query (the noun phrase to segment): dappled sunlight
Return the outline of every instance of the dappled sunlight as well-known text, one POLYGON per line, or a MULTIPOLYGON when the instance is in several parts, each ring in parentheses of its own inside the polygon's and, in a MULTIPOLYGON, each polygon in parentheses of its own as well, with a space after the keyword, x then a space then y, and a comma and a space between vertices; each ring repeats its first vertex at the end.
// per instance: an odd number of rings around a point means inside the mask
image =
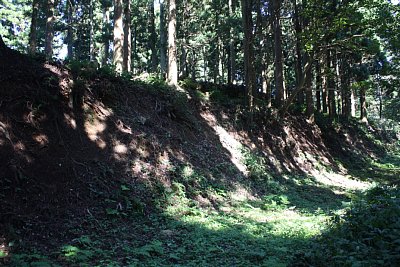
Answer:
POLYGON ((107 145, 102 134, 105 130, 106 130, 107 126, 106 122, 101 121, 96 118, 95 118, 91 121, 87 120, 84 124, 86 134, 91 141, 96 143, 96 144, 99 148, 104 149, 107 145))
POLYGON ((323 185, 337 187, 343 190, 360 190, 362 191, 367 189, 371 187, 373 183, 358 180, 352 177, 351 176, 324 170, 313 170, 312 169, 311 174, 315 179, 315 180, 323 185))
POLYGON ((208 112, 202 112, 200 115, 215 132, 219 139, 221 144, 226 150, 230 152, 231 157, 231 161, 243 175, 247 176, 248 172, 246 167, 243 163, 242 155, 240 149, 242 148, 242 144, 233 137, 229 132, 219 125, 217 120, 215 116, 208 112))
POLYGON ((242 184, 238 183, 237 182, 234 186, 234 190, 230 191, 228 194, 229 199, 230 199, 235 202, 238 202, 248 200, 254 200, 256 199, 253 195, 251 191, 251 189, 245 188, 242 184))
POLYGON ((128 147, 124 144, 122 143, 118 140, 114 140, 113 143, 113 150, 114 154, 113 155, 115 159, 119 161, 126 160, 126 159, 128 152, 128 147))

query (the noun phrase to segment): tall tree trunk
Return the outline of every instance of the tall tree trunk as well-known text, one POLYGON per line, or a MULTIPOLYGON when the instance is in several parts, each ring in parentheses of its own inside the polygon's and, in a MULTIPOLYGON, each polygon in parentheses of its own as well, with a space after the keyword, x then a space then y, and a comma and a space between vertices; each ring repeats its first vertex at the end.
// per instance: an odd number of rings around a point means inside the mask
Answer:
POLYGON ((335 93, 335 113, 341 115, 342 106, 341 108, 342 97, 340 88, 342 87, 340 76, 341 76, 340 69, 340 59, 337 51, 333 51, 333 61, 335 73, 334 77, 335 93))
POLYGON ((123 26, 122 5, 122 0, 114 0, 114 29, 113 33, 114 37, 113 46, 114 46, 113 57, 113 63, 117 72, 118 73, 122 73, 123 67, 123 49, 124 33, 123 26))
POLYGON ((276 106, 281 109, 285 96, 284 88, 283 67, 283 62, 282 39, 282 31, 281 29, 280 18, 281 0, 272 0, 273 4, 274 28, 273 35, 274 33, 274 47, 275 61, 274 59, 275 67, 275 76, 276 98, 276 106))
POLYGON ((327 53, 325 50, 321 57, 322 73, 322 112, 326 114, 327 112, 328 114, 328 77, 329 73, 327 59, 327 53))
MULTIPOLYGON (((295 59, 296 67, 295 71, 296 75, 296 87, 298 87, 299 86, 302 74, 302 59, 301 46, 301 42, 300 38, 302 31, 300 20, 300 16, 299 11, 297 0, 293 0, 294 10, 294 21, 296 37, 296 44, 295 48, 296 52, 296 61, 295 59)), ((299 104, 302 105, 304 104, 304 92, 300 91, 297 99, 299 104)))
POLYGON ((37 21, 38 17, 39 1, 37 0, 33 0, 32 5, 32 9, 31 22, 29 40, 29 54, 33 55, 34 54, 36 53, 37 43, 37 21))
POLYGON ((108 6, 104 6, 103 9, 103 42, 104 40, 103 49, 103 55, 102 64, 103 66, 107 65, 109 56, 110 43, 109 36, 109 27, 110 15, 109 8, 108 6))
POLYGON ((95 56, 94 55, 94 29, 93 12, 93 1, 95 0, 90 0, 89 7, 90 26, 90 44, 89 49, 90 61, 94 61, 95 56))
POLYGON ((253 25, 252 14, 253 0, 242 0, 242 16, 243 22, 244 38, 243 42, 244 46, 244 59, 245 79, 247 94, 247 100, 249 112, 248 123, 248 127, 251 127, 253 122, 253 99, 255 87, 255 75, 253 63, 254 62, 253 39, 253 31, 252 33, 253 25))
POLYGON ((351 109, 351 117, 355 117, 356 115, 356 107, 354 89, 350 86, 350 97, 351 101, 350 99, 351 109))
MULTIPOLYGON (((311 120, 313 120, 314 111, 314 107, 312 89, 312 68, 309 68, 306 73, 305 87, 306 101, 306 116, 311 120)), ((308 59, 309 55, 307 52, 306 55, 307 61, 311 60, 312 59, 308 59)))
POLYGON ((367 122, 367 113, 366 96, 366 89, 364 85, 361 85, 360 90, 360 118, 362 122, 367 122))
POLYGON ((74 39, 73 34, 74 36, 73 25, 74 20, 73 18, 74 8, 75 4, 74 4, 73 0, 68 0, 67 3, 67 38, 66 36, 67 42, 67 58, 71 60, 73 57, 73 43, 74 39))
POLYGON ((192 56, 190 58, 190 72, 191 78, 192 80, 196 80, 196 72, 197 58, 196 53, 193 49, 192 54, 192 56))
POLYGON ((53 49, 54 29, 54 24, 55 18, 54 14, 55 0, 48 0, 47 3, 47 13, 46 18, 47 16, 46 25, 46 30, 45 47, 45 51, 46 59, 49 60, 52 58, 53 54, 53 49))
POLYGON ((151 72, 156 74, 157 70, 157 63, 158 65, 157 58, 157 52, 156 48, 157 38, 155 26, 154 2, 154 1, 155 0, 149 0, 148 5, 148 21, 150 36, 148 44, 151 51, 151 72))
POLYGON ((317 62, 316 67, 316 108, 319 113, 322 111, 321 104, 321 98, 322 82, 321 71, 321 67, 319 62, 317 62))
POLYGON ((212 1, 215 3, 214 8, 215 17, 214 24, 215 29, 214 30, 216 34, 215 39, 213 43, 215 48, 214 52, 213 65, 214 69, 213 70, 213 79, 215 84, 218 83, 219 79, 220 58, 220 49, 219 45, 220 39, 220 32, 219 27, 220 29, 219 14, 219 10, 220 8, 216 2, 217 1, 212 1))
POLYGON ((167 71, 167 62, 166 41, 166 37, 165 28, 166 30, 165 21, 165 9, 164 0, 159 0, 160 8, 160 15, 159 13, 160 19, 159 27, 160 41, 160 65, 161 75, 164 79, 167 71))
POLYGON ((351 97, 350 78, 349 74, 350 76, 349 70, 350 70, 348 62, 348 58, 344 56, 342 60, 341 68, 342 66, 341 75, 342 94, 343 102, 342 107, 343 111, 342 112, 345 118, 349 118, 351 115, 351 105, 352 105, 351 101, 352 101, 351 97))
MULTIPOLYGON (((230 37, 229 46, 229 53, 228 74, 228 83, 233 84, 231 83, 235 83, 235 75, 236 69, 235 71, 236 62, 235 43, 234 32, 234 28, 231 24, 230 26, 229 33, 230 37)), ((234 0, 229 0, 229 17, 233 17, 234 16, 235 8, 235 4, 234 0)))
MULTIPOLYGON (((135 24, 133 28, 133 54, 136 55, 137 53, 137 24, 135 24)), ((136 69, 135 66, 135 60, 132 60, 132 66, 133 74, 136 74, 139 69, 139 65, 140 63, 136 64, 138 65, 136 69)))
POLYGON ((124 7, 124 18, 125 16, 124 23, 124 33, 123 60, 123 71, 130 72, 131 72, 131 54, 132 56, 131 49, 132 45, 131 40, 131 15, 130 0, 125 0, 124 7))
POLYGON ((268 75, 268 69, 266 64, 264 62, 262 72, 262 89, 264 94, 265 92, 266 106, 267 108, 271 108, 271 92, 270 79, 268 75))
POLYGON ((329 49, 327 52, 327 63, 328 75, 327 79, 328 95, 328 106, 329 116, 333 119, 336 115, 336 110, 335 91, 335 84, 333 67, 333 62, 331 52, 329 49))
POLYGON ((168 32, 168 83, 172 85, 177 85, 178 81, 177 57, 176 38, 176 12, 177 14, 176 5, 176 0, 169 0, 169 9, 168 32))

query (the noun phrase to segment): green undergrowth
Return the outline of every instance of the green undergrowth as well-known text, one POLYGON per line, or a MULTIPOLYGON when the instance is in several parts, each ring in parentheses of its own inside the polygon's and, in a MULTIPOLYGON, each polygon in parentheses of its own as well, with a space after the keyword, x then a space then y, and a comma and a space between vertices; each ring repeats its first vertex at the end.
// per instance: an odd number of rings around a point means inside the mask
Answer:
MULTIPOLYGON (((249 175, 237 188, 209 180, 205 173, 189 165, 174 166, 172 175, 175 179, 170 186, 159 183, 153 185, 153 208, 136 195, 138 191, 150 189, 145 185, 139 190, 138 185, 122 184, 97 207, 88 212, 82 223, 72 224, 68 229, 68 236, 75 237, 61 244, 55 240, 44 248, 21 247, 12 250, 5 263, 10 266, 292 266, 391 266, 398 259, 400 244, 399 222, 400 214, 397 188, 375 188, 364 194, 360 191, 351 191, 321 184, 312 176, 288 174, 279 176, 268 173, 260 156, 250 150, 242 149, 243 162, 250 171, 249 175)), ((384 158, 377 168, 398 168, 397 158, 384 158)), ((214 177, 229 172, 227 166, 212 169, 214 177)))
POLYGON ((400 191, 395 187, 376 187, 367 192, 362 198, 355 201, 347 212, 342 215, 334 216, 330 221, 328 228, 317 238, 312 242, 309 251, 299 257, 296 266, 398 266, 400 260, 400 191))
MULTIPOLYGON (((245 148, 240 151, 248 175, 230 180, 236 172, 231 161, 204 169, 199 169, 189 163, 177 163, 168 170, 168 182, 163 183, 155 177, 144 183, 125 181, 114 182, 104 179, 105 186, 91 185, 90 190, 100 200, 80 217, 73 219, 64 225, 66 240, 47 240, 44 245, 38 241, 36 245, 24 244, 22 240, 9 240, 4 251, 0 249, 0 262, 10 266, 291 266, 390 266, 399 261, 400 249, 400 214, 399 193, 396 187, 387 188, 377 187, 364 194, 360 189, 351 190, 323 184, 314 177, 301 173, 279 174, 270 172, 262 155, 245 148)), ((162 110, 171 117, 192 127, 196 127, 194 115, 189 112, 190 100, 184 93, 174 91, 158 78, 150 76, 147 81, 133 81, 127 76, 124 81, 146 89, 152 94, 162 95, 162 110)), ((400 164, 400 154, 387 153, 385 157, 355 161, 358 155, 353 155, 346 161, 337 158, 339 164, 344 164, 352 177, 379 182, 398 179, 400 164)), ((185 86, 197 91, 196 96, 203 101, 224 101, 226 92, 215 90, 198 90, 197 85, 187 81, 185 86)), ((114 75, 111 69, 104 69, 103 75, 114 75)), ((99 165, 106 172, 112 172, 111 167, 99 165)), ((122 106, 116 114, 126 112, 122 106)))
MULTIPOLYGON (((276 180, 264 169, 256 166, 260 159, 248 151, 245 160, 247 167, 253 166, 253 176, 249 177, 246 188, 257 187, 266 187, 264 193, 251 197, 243 197, 241 189, 235 190, 223 184, 206 181, 204 174, 187 165, 177 166, 175 171, 176 181, 169 187, 159 184, 154 196, 155 209, 147 210, 147 206, 135 196, 134 188, 127 184, 121 184, 118 190, 104 201, 101 211, 92 210, 84 220, 84 224, 71 226, 69 234, 77 237, 65 243, 46 250, 20 247, 22 252, 13 254, 7 263, 11 266, 288 266, 295 258, 295 252, 306 251, 311 239, 319 235, 327 228, 329 219, 343 210, 343 202, 349 200, 334 194, 326 194, 322 200, 306 196, 312 194, 323 197, 324 191, 318 191, 320 185, 310 178, 297 176, 276 180), (303 181, 298 183, 285 181, 289 179, 303 181)), ((214 175, 218 175, 217 168, 214 175)))
POLYGON ((188 198, 183 185, 176 183, 168 195, 165 195, 163 209, 144 215, 140 210, 124 214, 109 212, 103 217, 87 218, 87 226, 73 230, 80 236, 61 246, 45 253, 34 251, 28 253, 12 255, 9 266, 173 266, 285 266, 293 260, 293 251, 302 251, 306 246, 309 239, 317 235, 323 230, 330 215, 320 210, 306 213, 296 209, 284 195, 274 194, 259 199, 238 201, 225 196, 224 192, 218 191, 216 197, 223 199, 222 204, 211 207, 201 207, 198 202, 188 198))

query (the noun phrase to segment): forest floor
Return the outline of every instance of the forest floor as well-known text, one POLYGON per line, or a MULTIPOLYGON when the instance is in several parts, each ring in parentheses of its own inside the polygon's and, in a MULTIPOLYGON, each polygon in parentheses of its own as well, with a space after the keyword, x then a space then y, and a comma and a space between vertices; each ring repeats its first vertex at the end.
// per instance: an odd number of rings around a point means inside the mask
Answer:
MULTIPOLYGON (((400 170, 400 155, 396 137, 371 125, 366 125, 353 121, 342 123, 318 115, 314 124, 300 116, 291 115, 283 120, 269 118, 263 110, 257 111, 254 118, 256 125, 251 132, 245 131, 242 93, 238 87, 198 84, 188 81, 182 83, 183 90, 177 90, 152 77, 141 80, 132 80, 128 77, 116 78, 110 69, 93 70, 89 64, 72 63, 68 68, 61 64, 42 63, 9 50, 8 55, 0 57, 0 221, 0 264, 11 266, 284 266, 293 265, 308 266, 308 259, 320 237, 329 234, 336 219, 347 213, 353 202, 364 198, 366 191, 375 186, 395 186, 399 184, 400 170)), ((354 256, 350 262, 359 264, 361 260, 354 256)))

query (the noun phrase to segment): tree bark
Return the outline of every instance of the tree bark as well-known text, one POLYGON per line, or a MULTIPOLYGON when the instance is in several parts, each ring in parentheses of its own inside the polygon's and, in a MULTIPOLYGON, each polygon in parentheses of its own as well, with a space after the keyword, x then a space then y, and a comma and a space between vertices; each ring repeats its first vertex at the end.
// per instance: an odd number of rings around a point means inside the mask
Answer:
POLYGON ((361 85, 360 90, 360 118, 362 122, 367 122, 367 113, 366 96, 366 89, 364 85, 361 85))
POLYGON ((264 94, 265 92, 266 106, 267 108, 271 108, 271 89, 269 77, 267 71, 267 67, 265 63, 263 64, 262 75, 262 89, 264 94))
POLYGON ((38 0, 33 0, 32 5, 32 9, 31 22, 29 40, 29 54, 33 55, 34 54, 36 53, 37 43, 37 24, 38 14, 39 4, 38 0))
POLYGON ((280 18, 281 0, 273 0, 272 7, 273 5, 274 27, 274 32, 273 30, 274 38, 274 47, 275 61, 274 59, 275 67, 275 76, 276 98, 276 105, 278 108, 282 108, 285 96, 284 88, 283 67, 283 62, 282 39, 282 31, 281 29, 280 18))
MULTIPOLYGON (((300 35, 301 37, 302 30, 300 22, 299 12, 297 0, 293 0, 294 10, 294 21, 296 37, 296 44, 295 48, 296 52, 296 61, 295 59, 296 67, 295 71, 296 75, 296 87, 299 86, 301 78, 302 72, 302 61, 301 44, 300 35)), ((298 104, 303 105, 304 103, 304 95, 303 91, 300 91, 297 98, 298 104)))
MULTIPOLYGON (((307 69, 306 76, 305 84, 306 104, 306 116, 311 120, 313 120, 314 111, 314 107, 312 89, 312 69, 311 67, 307 69)), ((311 56, 307 53, 306 55, 307 61, 311 61, 312 60, 307 58, 311 56)))
POLYGON ((130 0, 125 0, 124 13, 125 18, 124 19, 124 39, 123 44, 124 42, 123 49, 123 71, 127 72, 131 72, 131 54, 132 56, 131 50, 132 46, 131 39, 131 15, 130 0))
POLYGON ((176 38, 176 0, 170 0, 169 3, 169 10, 168 33, 168 83, 171 85, 177 85, 178 81, 177 57, 176 38))
POLYGON ((160 23, 159 27, 160 39, 160 65, 161 75, 164 79, 167 71, 167 59, 166 44, 165 21, 165 9, 164 0, 159 0, 160 8, 160 23))
POLYGON ((351 115, 351 107, 352 103, 351 94, 349 70, 348 58, 344 57, 342 60, 341 69, 341 79, 343 104, 342 105, 342 112, 345 118, 349 118, 351 115))
POLYGON ((46 59, 49 60, 52 58, 53 54, 53 49, 54 29, 54 23, 55 19, 54 12, 55 0, 48 0, 47 3, 47 13, 46 18, 47 16, 46 25, 46 30, 45 47, 45 51, 46 59))
POLYGON ((328 93, 328 106, 329 116, 333 119, 336 115, 336 108, 335 89, 335 84, 333 68, 333 62, 331 52, 329 49, 327 52, 327 67, 329 71, 327 79, 328 93))
POLYGON ((253 101, 255 86, 255 75, 253 63, 254 62, 253 39, 253 33, 252 31, 253 27, 252 14, 253 0, 242 0, 242 15, 244 35, 243 46, 244 44, 244 58, 245 80, 246 87, 247 95, 246 93, 249 113, 248 122, 248 127, 251 127, 253 120, 253 101))
POLYGON ((322 112, 326 114, 328 111, 328 104, 327 99, 328 93, 328 76, 327 57, 327 52, 323 53, 321 57, 322 73, 322 112))
POLYGON ((110 15, 109 8, 108 6, 104 6, 103 9, 103 35, 104 33, 103 38, 104 43, 103 46, 103 55, 102 64, 103 66, 107 65, 109 56, 110 43, 109 36, 109 27, 110 15))
POLYGON ((213 68, 214 66, 213 73, 213 79, 215 84, 219 83, 219 78, 220 58, 220 49, 219 45, 220 39, 220 23, 219 16, 220 18, 219 10, 220 8, 216 2, 217 1, 213 1, 214 4, 215 2, 214 9, 215 16, 214 21, 214 29, 215 33, 216 33, 214 42, 213 42, 215 47, 213 61, 214 61, 213 68))
POLYGON ((321 102, 321 98, 322 82, 321 71, 321 67, 319 62, 317 62, 316 67, 316 108, 319 113, 322 111, 321 102))
POLYGON ((72 59, 73 57, 73 35, 74 33, 73 28, 73 24, 74 20, 73 17, 74 9, 74 5, 73 0, 68 0, 67 3, 67 35, 66 39, 67 43, 67 57, 68 59, 72 59))
MULTIPOLYGON (((230 25, 229 34, 230 38, 229 43, 229 53, 228 74, 228 83, 230 84, 235 83, 235 71, 236 73, 235 67, 236 57, 235 48, 234 29, 232 25, 230 25)), ((234 15, 235 9, 234 0, 229 0, 228 4, 229 12, 229 17, 233 17, 234 15)))
POLYGON ((89 7, 90 26, 90 47, 89 45, 90 52, 89 50, 90 61, 94 61, 95 56, 94 55, 94 29, 93 12, 93 1, 95 0, 90 0, 89 7))
POLYGON ((157 70, 157 63, 158 65, 157 58, 157 53, 156 46, 157 40, 155 25, 154 3, 154 0, 149 0, 148 5, 148 11, 149 15, 148 16, 148 21, 150 36, 149 42, 148 42, 151 52, 151 72, 156 74, 157 70))
POLYGON ((286 112, 287 112, 289 107, 297 96, 300 91, 304 90, 305 83, 306 79, 306 75, 312 67, 313 61, 314 56, 313 53, 309 53, 309 57, 304 66, 303 74, 301 77, 300 83, 299 85, 291 94, 280 110, 280 115, 281 117, 285 116, 286 112))
POLYGON ((122 73, 123 67, 123 47, 124 33, 123 26, 122 5, 122 0, 114 0, 114 17, 113 44, 114 48, 113 55, 113 63, 115 67, 116 72, 118 73, 122 73))

